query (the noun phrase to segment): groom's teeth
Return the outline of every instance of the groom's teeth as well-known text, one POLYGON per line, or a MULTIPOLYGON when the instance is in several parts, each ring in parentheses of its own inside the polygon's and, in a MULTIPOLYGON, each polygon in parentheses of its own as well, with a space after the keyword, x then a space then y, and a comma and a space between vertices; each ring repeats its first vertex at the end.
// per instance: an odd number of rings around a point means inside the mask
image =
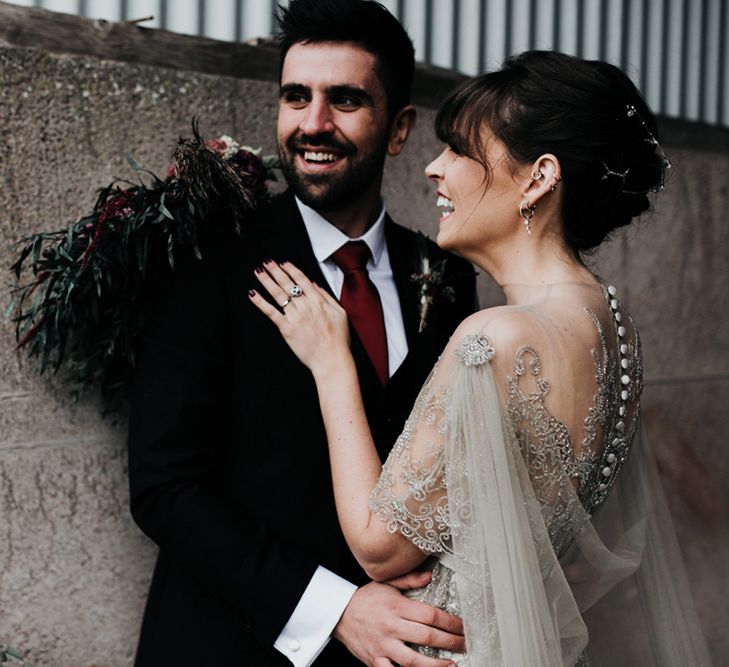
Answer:
POLYGON ((337 160, 337 156, 333 153, 329 153, 309 151, 305 151, 304 156, 305 160, 315 162, 333 162, 337 160))
POLYGON ((454 206, 451 200, 444 196, 440 195, 438 197, 436 205, 443 208, 447 209, 446 212, 454 211, 454 206))

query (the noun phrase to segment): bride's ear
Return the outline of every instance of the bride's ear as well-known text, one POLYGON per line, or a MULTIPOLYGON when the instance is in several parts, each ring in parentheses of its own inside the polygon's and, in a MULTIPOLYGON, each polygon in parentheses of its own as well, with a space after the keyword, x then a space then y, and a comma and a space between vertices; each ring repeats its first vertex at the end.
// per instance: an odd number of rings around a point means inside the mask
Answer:
POLYGON ((548 153, 542 155, 532 164, 530 173, 524 187, 523 196, 533 207, 539 200, 547 194, 556 190, 561 179, 561 166, 557 157, 552 154, 548 153))

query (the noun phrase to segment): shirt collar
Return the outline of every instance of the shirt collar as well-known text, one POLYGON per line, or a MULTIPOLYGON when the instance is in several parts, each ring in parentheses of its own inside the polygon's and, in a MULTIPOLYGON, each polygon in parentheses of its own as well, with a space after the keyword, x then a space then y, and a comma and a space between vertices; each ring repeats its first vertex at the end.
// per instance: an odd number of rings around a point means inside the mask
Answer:
POLYGON ((365 242, 370 250, 374 266, 378 264, 385 246, 385 228, 384 224, 386 209, 383 201, 381 210, 375 222, 363 236, 353 239, 348 237, 311 207, 307 206, 295 197, 296 204, 300 212, 317 261, 321 263, 325 261, 348 241, 361 240, 365 242))

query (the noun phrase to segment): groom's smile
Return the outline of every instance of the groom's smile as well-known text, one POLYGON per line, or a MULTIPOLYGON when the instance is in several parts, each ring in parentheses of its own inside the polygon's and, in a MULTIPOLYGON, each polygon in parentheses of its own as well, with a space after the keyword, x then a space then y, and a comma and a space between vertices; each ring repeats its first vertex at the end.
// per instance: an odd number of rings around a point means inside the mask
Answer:
POLYGON ((385 90, 376 73, 374 56, 355 44, 347 42, 295 43, 287 53, 282 67, 279 103, 278 132, 279 151, 287 181, 297 196, 306 204, 321 210, 340 210, 350 205, 365 192, 379 193, 382 169, 388 147, 389 123, 385 90))
POLYGON ((308 175, 325 174, 343 166, 346 158, 355 154, 357 149, 350 142, 336 141, 330 136, 310 137, 298 133, 288 139, 286 148, 289 155, 295 155, 295 166, 297 173, 303 176, 308 175))

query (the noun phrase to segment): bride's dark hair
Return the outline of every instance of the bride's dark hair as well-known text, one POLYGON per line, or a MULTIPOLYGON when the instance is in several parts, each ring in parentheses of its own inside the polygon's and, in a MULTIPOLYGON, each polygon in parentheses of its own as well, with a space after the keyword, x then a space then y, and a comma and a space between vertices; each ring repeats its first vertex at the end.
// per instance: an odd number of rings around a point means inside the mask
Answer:
POLYGON ((560 161, 562 172, 564 235, 569 246, 576 252, 584 252, 597 247, 613 230, 630 223, 632 218, 651 208, 647 193, 661 188, 667 161, 658 143, 655 118, 630 79, 617 67, 601 61, 588 61, 557 52, 531 51, 509 58, 501 70, 481 75, 464 83, 447 97, 437 114, 435 125, 437 136, 458 153, 479 161, 490 175, 486 154, 488 131, 502 142, 517 163, 531 163, 544 153, 553 153, 560 161))

